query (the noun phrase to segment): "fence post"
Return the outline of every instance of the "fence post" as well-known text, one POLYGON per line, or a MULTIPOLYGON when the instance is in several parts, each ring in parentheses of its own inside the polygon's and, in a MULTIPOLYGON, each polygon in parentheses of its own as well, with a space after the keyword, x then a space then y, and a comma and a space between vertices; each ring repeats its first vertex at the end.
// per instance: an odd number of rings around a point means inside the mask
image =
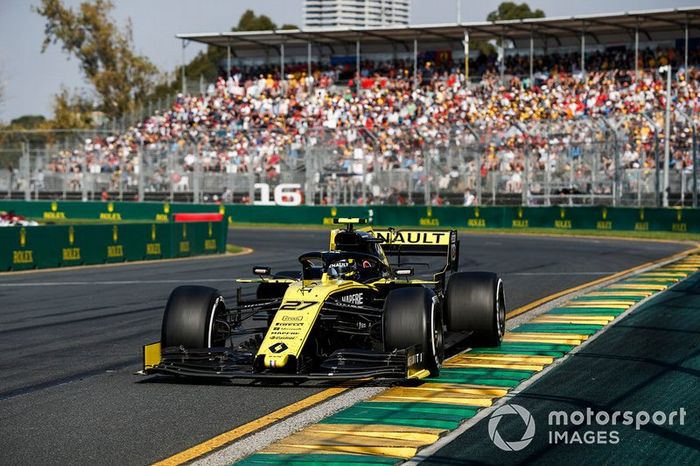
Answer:
POLYGON ((138 173, 138 202, 144 202, 144 192, 145 170, 145 161, 143 141, 141 140, 139 143, 137 151, 137 164, 139 172, 138 173))
POLYGON ((621 197, 620 188, 620 162, 618 142, 616 134, 613 134, 614 140, 613 139, 614 161, 613 191, 613 207, 619 206, 621 197))
POLYGON ((481 174, 482 170, 482 162, 484 149, 483 145, 479 145, 480 150, 478 152, 478 156, 476 166, 476 176, 477 200, 477 205, 482 205, 482 178, 481 174))
POLYGON ((366 157, 363 148, 362 153, 362 183, 361 194, 363 202, 363 206, 368 204, 367 199, 367 168, 366 157))
POLYGON ((88 201, 87 189, 88 177, 88 173, 87 154, 83 153, 81 157, 80 172, 79 176, 81 191, 81 200, 84 202, 88 201))
POLYGON ((426 206, 431 204, 431 197, 430 174, 430 156, 429 151, 424 151, 424 203, 426 206))
POLYGON ((314 175, 316 172, 313 160, 312 151, 309 144, 309 139, 308 135, 305 135, 304 140, 304 165, 305 187, 304 191, 305 193, 305 205, 309 206, 315 204, 315 199, 316 191, 313 180, 314 175))
POLYGON ((522 194, 521 205, 527 206, 530 204, 529 199, 529 191, 530 193, 529 184, 529 179, 530 151, 528 147, 527 142, 525 142, 523 150, 524 152, 524 178, 523 183, 522 194))
POLYGON ((550 170, 551 162, 550 164, 551 158, 551 147, 549 147, 546 152, 545 167, 545 205, 550 207, 551 203, 551 175, 550 170))
POLYGON ((193 203, 199 203, 201 199, 201 188, 200 184, 201 180, 200 176, 201 168, 201 153, 200 149, 199 144, 194 144, 195 155, 195 162, 193 174, 193 203))
POLYGON ((693 208, 698 208, 698 198, 697 175, 697 149, 696 128, 696 123, 691 121, 692 141, 692 162, 693 166, 692 179, 693 185, 692 204, 693 208))
POLYGON ((659 155, 659 145, 658 132, 655 127, 654 132, 654 141, 655 147, 654 151, 655 165, 655 207, 660 207, 660 178, 659 155))
POLYGON ((31 170, 30 163, 29 146, 29 142, 22 142, 22 155, 24 163, 23 171, 24 173, 24 196, 26 201, 31 200, 31 170))
MULTIPOLYGON (((167 167, 168 167, 167 171, 169 179, 170 196, 169 197, 171 203, 174 202, 174 186, 175 164, 174 162, 175 152, 169 149, 165 149, 167 150, 167 167)), ((179 147, 177 150, 180 151, 179 147)))

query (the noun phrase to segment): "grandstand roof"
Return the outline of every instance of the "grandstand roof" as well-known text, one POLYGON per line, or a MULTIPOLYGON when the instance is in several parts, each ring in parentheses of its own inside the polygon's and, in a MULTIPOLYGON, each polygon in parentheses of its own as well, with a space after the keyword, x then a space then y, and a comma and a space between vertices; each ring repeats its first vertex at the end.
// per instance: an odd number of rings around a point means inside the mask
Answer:
POLYGON ((546 42, 552 46, 578 45, 583 30, 590 44, 614 42, 627 43, 634 40, 634 34, 638 27, 640 40, 653 41, 682 36, 686 27, 693 31, 690 35, 696 35, 700 27, 700 6, 661 10, 650 10, 603 14, 487 22, 468 22, 425 25, 393 26, 377 28, 317 28, 265 31, 177 34, 176 38, 223 47, 231 47, 235 55, 240 57, 261 55, 270 49, 279 50, 280 44, 284 43, 286 55, 305 54, 308 42, 329 47, 332 53, 354 53, 354 46, 357 40, 361 40, 363 52, 379 48, 386 50, 390 46, 412 49, 414 38, 424 44, 461 44, 466 30, 471 40, 488 40, 501 37, 511 40, 516 46, 526 46, 531 36, 539 44, 546 42))

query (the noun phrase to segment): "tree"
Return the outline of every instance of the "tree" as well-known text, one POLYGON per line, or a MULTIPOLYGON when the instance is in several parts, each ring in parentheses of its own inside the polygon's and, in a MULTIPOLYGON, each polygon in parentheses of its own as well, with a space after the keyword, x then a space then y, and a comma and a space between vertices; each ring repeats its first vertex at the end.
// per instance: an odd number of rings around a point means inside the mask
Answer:
MULTIPOLYGON (((545 17, 545 13, 539 9, 532 11, 527 3, 516 4, 515 2, 502 2, 497 9, 489 13, 487 17, 487 21, 511 20, 515 19, 536 18, 540 18, 545 17)), ((496 53, 496 49, 493 44, 499 44, 501 39, 489 42, 478 40, 474 41, 474 49, 479 50, 482 54, 487 55, 496 53)))
POLYGON ((541 18, 545 17, 545 13, 541 9, 531 10, 529 5, 524 2, 520 4, 513 2, 502 2, 497 9, 488 14, 487 19, 489 21, 512 20, 516 19, 537 18, 541 18))
MULTIPOLYGON (((219 74, 219 65, 225 61, 227 56, 225 47, 209 46, 207 49, 198 53, 185 67, 186 80, 196 80, 201 76, 208 81, 214 81, 219 74)), ((231 31, 255 31, 277 29, 277 25, 268 16, 264 15, 257 16, 253 10, 247 9, 240 17, 237 25, 231 28, 231 31)), ((179 90, 182 86, 180 70, 176 70, 176 79, 171 85, 160 85, 156 86, 153 93, 149 96, 148 100, 154 101, 161 97, 166 97, 179 90)), ((298 29, 298 26, 291 24, 283 24, 281 29, 298 29)))
POLYGON ((78 93, 72 93, 63 86, 60 93, 55 96, 53 106, 54 115, 53 120, 48 124, 54 129, 87 129, 94 126, 92 117, 93 111, 92 104, 88 98, 78 93))
MULTIPOLYGON (((156 68, 145 56, 139 55, 134 51, 131 25, 130 21, 122 31, 114 23, 109 15, 114 5, 108 0, 83 1, 80 5, 78 11, 65 7, 60 0, 41 0, 40 5, 32 9, 46 19, 45 36, 42 48, 43 53, 51 43, 61 43, 63 50, 69 55, 78 59, 83 73, 94 89, 100 100, 99 107, 109 117, 119 117, 136 107, 135 103, 143 99, 151 91, 153 79, 157 72, 156 68)), ((78 97, 70 97, 65 90, 57 96, 55 108, 61 111, 68 110, 64 105, 79 104, 78 112, 82 114, 84 102, 78 97)), ((68 121, 83 122, 80 118, 76 120, 68 117, 68 121)))
POLYGON ((42 128, 46 123, 46 118, 42 115, 24 115, 10 121, 9 127, 12 127, 28 129, 33 129, 42 128))
POLYGON ((264 15, 256 16, 253 10, 248 9, 243 13, 239 19, 238 25, 232 30, 237 31, 254 31, 273 30, 277 29, 277 26, 268 16, 264 15))

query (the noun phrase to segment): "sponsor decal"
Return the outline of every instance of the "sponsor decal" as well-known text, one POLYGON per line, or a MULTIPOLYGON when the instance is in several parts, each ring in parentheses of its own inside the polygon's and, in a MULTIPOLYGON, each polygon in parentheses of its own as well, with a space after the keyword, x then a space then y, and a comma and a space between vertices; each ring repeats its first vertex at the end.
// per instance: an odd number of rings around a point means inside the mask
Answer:
POLYGON ((523 218, 524 214, 524 210, 522 207, 518 207, 517 212, 517 219, 513 219, 512 222, 512 227, 515 228, 528 228, 529 226, 529 222, 528 220, 523 218))
POLYGON ((612 230, 612 221, 611 221, 607 219, 608 213, 607 208, 603 208, 601 214, 602 212, 602 220, 597 221, 596 225, 596 229, 603 230, 612 230))
POLYGON ((34 262, 33 257, 33 250, 13 250, 13 264, 31 264, 34 262))
MULTIPOLYGON (((33 250, 13 250, 13 264, 30 264, 34 263, 33 254, 33 250)), ((19 232, 19 242, 20 248, 25 248, 27 244, 27 232, 25 227, 22 227, 19 232)))
POLYGON ((179 252, 182 253, 189 253, 190 251, 190 245, 189 241, 180 241, 179 244, 179 252))
MULTIPOLYGON (((122 258, 124 255, 123 246, 119 244, 112 245, 107 245, 107 258, 122 258)), ((119 233, 118 226, 114 224, 112 231, 112 239, 114 243, 117 243, 119 239, 119 233)))
POLYGON ((300 315, 298 316, 290 316, 286 315, 282 317, 282 321, 285 322, 292 321, 296 322, 303 321, 304 317, 300 315))
POLYGON ((114 212, 114 205, 111 201, 107 205, 107 212, 104 212, 100 213, 100 219, 103 220, 122 220, 121 214, 117 212, 114 212))
POLYGON ((281 342, 277 342, 268 348, 272 353, 277 354, 282 352, 289 348, 288 347, 285 343, 281 342))
POLYGON ((81 259, 81 252, 79 247, 73 247, 75 240, 75 234, 74 227, 70 226, 68 230, 68 240, 70 247, 62 249, 62 259, 65 261, 72 261, 81 259))
POLYGON ((46 212, 48 211, 43 212, 43 218, 46 219, 65 219, 66 217, 65 213, 61 211, 58 211, 58 204, 56 201, 52 201, 50 207, 50 211, 46 212))
POLYGON ((555 228, 562 229, 570 229, 572 228, 572 224, 570 219, 566 219, 566 212, 564 208, 560 208, 560 219, 555 220, 554 225, 555 228))
POLYGON ((216 250, 217 248, 217 244, 215 239, 207 239, 204 244, 205 250, 216 250))
POLYGON ((170 205, 169 203, 164 203, 163 208, 163 213, 157 213, 155 217, 155 220, 159 222, 165 222, 169 221, 170 205))
POLYGON ((409 367, 417 365, 423 362, 423 354, 424 353, 420 352, 418 353, 412 354, 408 356, 407 360, 408 364, 409 367))
POLYGON ((437 218, 433 218, 432 213, 432 206, 427 206, 426 211, 426 217, 420 218, 419 223, 422 226, 439 226, 439 221, 437 218))
POLYGON ((161 244, 159 243, 147 243, 146 246, 146 254, 149 255, 161 255, 161 244))
POLYGON ((331 217, 324 217, 323 220, 323 224, 326 225, 330 225, 334 224, 334 220, 337 215, 337 209, 336 207, 332 207, 330 213, 331 213, 331 217))
POLYGON ((356 293, 352 294, 346 295, 340 298, 341 301, 350 304, 359 305, 363 305, 363 293, 356 293))
POLYGON ((123 247, 122 245, 108 245, 107 248, 107 256, 110 258, 120 258, 124 256, 123 247))
POLYGON ((474 209, 474 217, 472 218, 468 218, 467 221, 467 225, 468 227, 477 228, 485 228, 486 226, 486 220, 480 217, 480 210, 477 206, 474 209))
POLYGON ((677 210, 676 217, 676 222, 672 224, 672 231, 675 232, 687 232, 687 223, 683 222, 682 221, 682 216, 683 212, 680 208, 677 210))
POLYGON ((449 237, 448 232, 433 232, 411 231, 393 231, 393 233, 389 231, 375 231, 375 235, 386 243, 399 245, 404 244, 442 245, 447 245, 449 241, 449 237))
POLYGON ((64 261, 79 260, 81 259, 81 255, 80 248, 76 247, 72 247, 68 248, 63 248, 62 251, 62 257, 64 261))

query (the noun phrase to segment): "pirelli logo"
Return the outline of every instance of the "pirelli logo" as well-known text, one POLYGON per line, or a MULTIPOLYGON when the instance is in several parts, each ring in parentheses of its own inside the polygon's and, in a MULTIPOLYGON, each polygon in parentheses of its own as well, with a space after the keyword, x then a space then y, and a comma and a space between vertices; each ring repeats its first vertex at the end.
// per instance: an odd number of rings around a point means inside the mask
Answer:
POLYGON ((386 244, 399 245, 406 245, 410 244, 419 245, 426 245, 445 246, 449 245, 450 239, 450 234, 446 231, 426 231, 404 230, 404 231, 374 230, 376 237, 382 239, 386 244))

